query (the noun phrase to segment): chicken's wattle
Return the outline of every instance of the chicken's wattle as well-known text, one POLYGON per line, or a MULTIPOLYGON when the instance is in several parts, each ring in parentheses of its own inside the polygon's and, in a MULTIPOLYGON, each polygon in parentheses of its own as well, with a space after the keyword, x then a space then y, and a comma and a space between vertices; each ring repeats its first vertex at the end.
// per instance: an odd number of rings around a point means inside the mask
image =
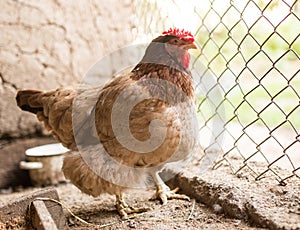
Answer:
POLYGON ((186 69, 188 69, 190 61, 190 55, 186 50, 181 56, 181 65, 186 69))

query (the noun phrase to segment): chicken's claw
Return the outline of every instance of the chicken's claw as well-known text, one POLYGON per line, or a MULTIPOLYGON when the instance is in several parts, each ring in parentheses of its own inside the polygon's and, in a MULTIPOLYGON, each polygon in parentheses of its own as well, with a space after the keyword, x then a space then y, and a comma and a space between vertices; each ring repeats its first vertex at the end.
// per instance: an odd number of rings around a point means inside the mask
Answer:
POLYGON ((145 212, 150 210, 147 208, 137 208, 129 206, 124 200, 122 196, 123 195, 117 195, 116 198, 116 206, 117 210, 119 213, 122 219, 129 219, 130 217, 131 216, 127 216, 131 214, 145 212))
POLYGON ((187 196, 183 194, 179 194, 175 193, 180 189, 178 187, 172 190, 166 185, 157 185, 157 190, 153 197, 150 199, 153 200, 160 199, 163 205, 167 203, 168 199, 179 199, 186 200, 190 201, 190 198, 187 196))

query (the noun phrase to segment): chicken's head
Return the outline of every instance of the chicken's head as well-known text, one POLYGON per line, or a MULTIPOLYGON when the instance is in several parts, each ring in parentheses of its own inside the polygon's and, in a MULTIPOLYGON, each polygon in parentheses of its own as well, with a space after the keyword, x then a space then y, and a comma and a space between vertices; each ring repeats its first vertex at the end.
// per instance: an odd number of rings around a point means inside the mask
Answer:
POLYGON ((184 29, 180 30, 177 28, 171 28, 168 30, 163 32, 162 35, 152 41, 154 42, 165 43, 165 48, 168 54, 174 59, 175 59, 186 69, 188 68, 190 60, 190 56, 188 52, 189 49, 195 49, 197 48, 194 42, 194 37, 191 33, 191 32, 183 30, 184 29))

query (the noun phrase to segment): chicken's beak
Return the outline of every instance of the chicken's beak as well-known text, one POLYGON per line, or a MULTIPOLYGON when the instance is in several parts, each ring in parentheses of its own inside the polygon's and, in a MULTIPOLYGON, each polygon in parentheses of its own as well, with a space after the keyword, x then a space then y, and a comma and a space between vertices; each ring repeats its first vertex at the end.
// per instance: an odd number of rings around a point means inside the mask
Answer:
POLYGON ((194 42, 189 42, 181 46, 182 48, 187 50, 192 49, 197 49, 197 47, 194 42))

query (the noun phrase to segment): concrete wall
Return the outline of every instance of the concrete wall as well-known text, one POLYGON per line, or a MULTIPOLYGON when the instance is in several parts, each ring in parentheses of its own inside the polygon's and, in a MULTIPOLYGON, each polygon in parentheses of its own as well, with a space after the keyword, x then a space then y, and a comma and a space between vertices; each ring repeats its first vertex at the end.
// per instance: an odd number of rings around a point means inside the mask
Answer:
POLYGON ((97 61, 100 57, 128 44, 133 40, 132 30, 135 26, 133 21, 133 8, 130 1, 114 0, 110 1, 100 0, 92 0, 88 1, 80 0, 69 1, 57 0, 42 1, 36 0, 25 0, 21 1, 1 0, 0 27, 1 32, 0 41, 0 138, 13 137, 18 137, 38 132, 42 130, 35 117, 28 113, 21 112, 17 107, 15 101, 16 90, 26 88, 47 90, 63 86, 74 85, 80 81, 91 65, 97 61))

